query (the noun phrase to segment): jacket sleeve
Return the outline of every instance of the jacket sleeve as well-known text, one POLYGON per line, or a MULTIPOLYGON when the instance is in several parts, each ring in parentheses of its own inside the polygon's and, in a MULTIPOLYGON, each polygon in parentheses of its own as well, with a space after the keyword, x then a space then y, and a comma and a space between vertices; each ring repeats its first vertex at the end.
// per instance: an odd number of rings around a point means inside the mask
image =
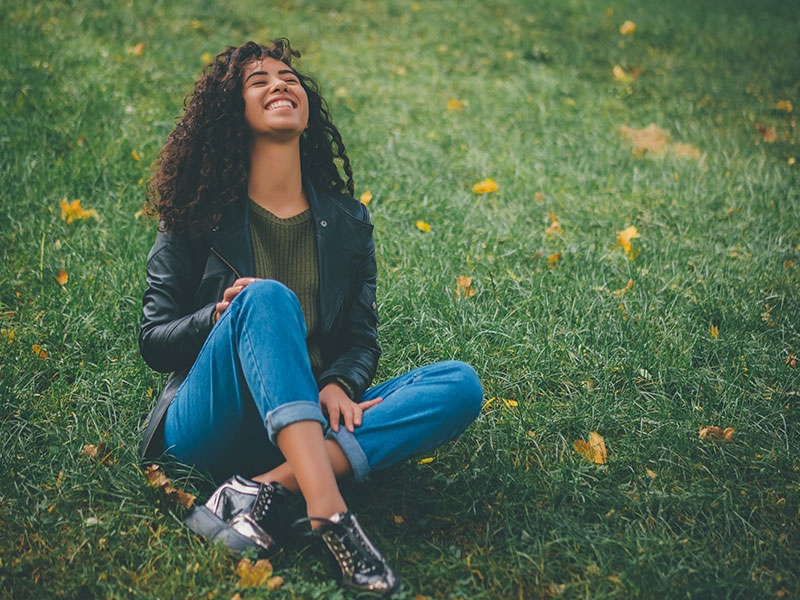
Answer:
POLYGON ((167 372, 185 369, 193 363, 213 325, 212 318, 215 308, 215 301, 196 309, 194 301, 200 275, 193 263, 191 245, 169 232, 159 232, 147 261, 147 288, 143 297, 143 313, 139 337, 139 349, 146 363, 156 371, 167 372))
MULTIPOLYGON (((340 353, 334 359, 332 363, 319 377, 320 387, 341 378, 350 385, 350 390, 346 390, 353 401, 358 402, 373 380, 381 350, 377 340, 378 314, 376 300, 376 285, 377 271, 372 233, 358 261, 356 271, 353 298, 343 317, 339 343, 340 353)), ((365 206, 361 205, 365 222, 369 223, 369 215, 365 206)))

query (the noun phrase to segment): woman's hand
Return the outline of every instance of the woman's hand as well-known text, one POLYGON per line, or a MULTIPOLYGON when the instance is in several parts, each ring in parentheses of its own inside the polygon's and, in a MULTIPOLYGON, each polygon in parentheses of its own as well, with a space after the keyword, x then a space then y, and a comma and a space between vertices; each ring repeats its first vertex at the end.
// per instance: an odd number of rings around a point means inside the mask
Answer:
POLYGON ((258 278, 238 278, 233 284, 224 291, 222 300, 216 304, 216 308, 213 320, 215 324, 222 314, 228 307, 237 294, 239 293, 249 284, 259 280, 258 278))
POLYGON ((355 427, 359 427, 362 423, 362 415, 364 411, 381 402, 383 398, 377 398, 359 403, 354 403, 337 383, 329 383, 319 392, 319 401, 323 412, 327 416, 332 429, 338 433, 341 418, 344 419, 345 428, 352 433, 355 427))

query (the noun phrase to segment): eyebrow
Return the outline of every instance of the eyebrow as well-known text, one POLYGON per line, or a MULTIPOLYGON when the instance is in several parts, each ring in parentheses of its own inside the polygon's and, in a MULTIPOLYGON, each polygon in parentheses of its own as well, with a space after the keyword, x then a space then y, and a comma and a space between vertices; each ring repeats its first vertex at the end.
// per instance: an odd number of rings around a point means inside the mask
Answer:
MULTIPOLYGON (((254 76, 261 75, 269 75, 269 73, 265 71, 255 71, 246 77, 245 83, 254 76)), ((289 69, 285 69, 278 71, 278 75, 282 75, 289 74, 297 77, 297 73, 289 69)))

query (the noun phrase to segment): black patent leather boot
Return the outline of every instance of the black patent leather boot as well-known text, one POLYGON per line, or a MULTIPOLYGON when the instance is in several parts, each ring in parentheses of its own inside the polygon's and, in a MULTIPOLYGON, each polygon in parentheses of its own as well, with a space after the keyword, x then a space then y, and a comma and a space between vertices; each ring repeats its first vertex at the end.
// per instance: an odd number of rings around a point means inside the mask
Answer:
POLYGON ((327 568, 342 587, 359 593, 359 596, 390 597, 398 588, 400 582, 379 552, 366 536, 355 517, 350 511, 335 514, 331 519, 310 518, 298 521, 322 521, 320 525, 308 533, 314 540, 317 547, 320 551, 327 568))
POLYGON ((285 487, 278 483, 260 484, 238 475, 234 475, 217 488, 205 505, 196 507, 186 520, 188 527, 211 542, 222 542, 232 553, 239 554, 250 548, 256 548, 259 554, 267 556, 274 554, 285 543, 288 519, 288 501, 291 495, 285 487))

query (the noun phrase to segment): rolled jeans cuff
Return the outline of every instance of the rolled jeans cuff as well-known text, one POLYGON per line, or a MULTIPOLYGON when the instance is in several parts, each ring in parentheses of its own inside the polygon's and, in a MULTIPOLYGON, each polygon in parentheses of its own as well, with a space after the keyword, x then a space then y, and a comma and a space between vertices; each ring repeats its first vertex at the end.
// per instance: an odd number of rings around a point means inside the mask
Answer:
POLYGON ((338 444, 344 453, 350 464, 353 474, 354 479, 359 482, 367 481, 370 471, 369 463, 363 450, 353 434, 347 430, 344 426, 340 426, 338 433, 330 428, 325 435, 326 439, 334 439, 338 444))
POLYGON ((276 438, 279 432, 282 428, 293 423, 301 421, 318 421, 324 429, 328 423, 322 413, 318 402, 304 401, 294 401, 283 404, 268 412, 265 418, 265 424, 270 441, 277 446, 276 438))

